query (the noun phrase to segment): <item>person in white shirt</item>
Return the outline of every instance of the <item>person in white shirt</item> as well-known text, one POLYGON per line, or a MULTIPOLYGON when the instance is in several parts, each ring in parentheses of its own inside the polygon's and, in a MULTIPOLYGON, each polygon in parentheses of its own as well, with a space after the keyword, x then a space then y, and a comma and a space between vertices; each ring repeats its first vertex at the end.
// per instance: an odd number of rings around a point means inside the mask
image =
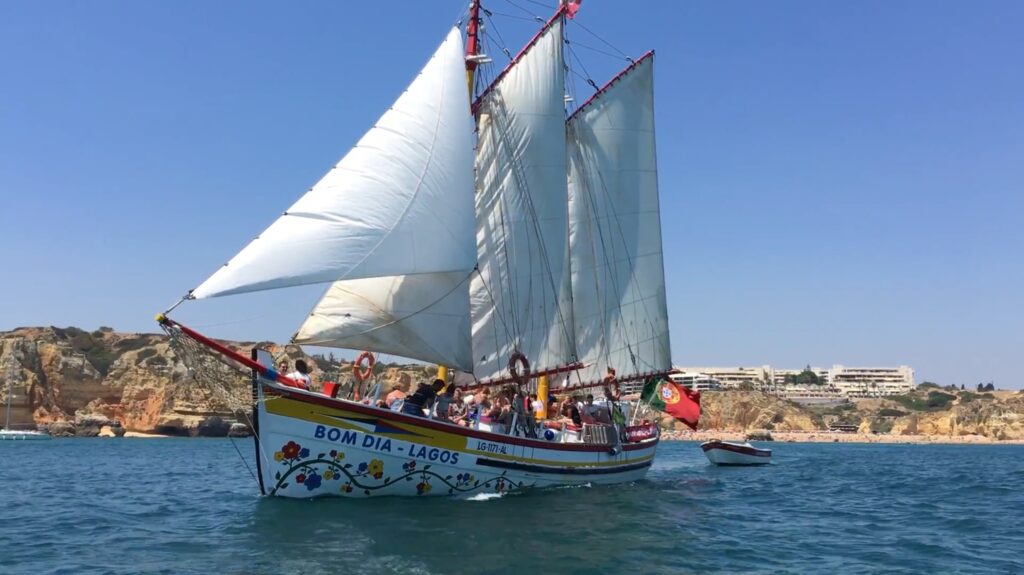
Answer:
POLYGON ((313 382, 308 374, 309 369, 305 361, 301 359, 295 361, 295 370, 287 375, 290 379, 294 380, 299 388, 308 390, 313 382))
POLYGON ((539 400, 536 394, 531 394, 530 397, 533 411, 535 416, 540 413, 544 411, 545 406, 543 401, 539 400))

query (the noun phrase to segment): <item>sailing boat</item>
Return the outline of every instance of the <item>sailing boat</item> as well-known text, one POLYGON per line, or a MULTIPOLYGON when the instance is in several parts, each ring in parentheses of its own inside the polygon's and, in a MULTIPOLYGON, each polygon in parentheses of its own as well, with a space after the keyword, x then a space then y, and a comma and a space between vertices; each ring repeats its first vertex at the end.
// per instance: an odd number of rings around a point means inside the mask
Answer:
POLYGON ((31 440, 52 439, 48 433, 35 430, 16 430, 10 429, 11 407, 13 396, 13 390, 14 370, 13 365, 9 365, 7 375, 7 388, 4 427, 0 431, 0 440, 31 440))
POLYGON ((288 497, 465 494, 567 485, 632 482, 647 475, 660 437, 655 424, 627 425, 616 392, 606 392, 617 419, 576 424, 536 419, 520 399, 534 389, 545 404, 552 378, 576 378, 562 392, 640 380, 671 371, 660 230, 653 115, 653 52, 635 60, 567 117, 564 27, 579 5, 565 2, 488 86, 476 86, 490 60, 481 50, 483 31, 480 2, 473 1, 465 28, 454 27, 408 89, 338 164, 266 230, 181 301, 322 283, 330 286, 292 339, 293 343, 389 353, 439 365, 439 379, 466 383, 470 389, 512 385, 512 422, 504 425, 476 420, 468 426, 302 389, 276 367, 268 351, 238 352, 167 317, 180 302, 156 317, 198 377, 211 379, 226 366, 250 370, 258 475, 263 494, 288 497))

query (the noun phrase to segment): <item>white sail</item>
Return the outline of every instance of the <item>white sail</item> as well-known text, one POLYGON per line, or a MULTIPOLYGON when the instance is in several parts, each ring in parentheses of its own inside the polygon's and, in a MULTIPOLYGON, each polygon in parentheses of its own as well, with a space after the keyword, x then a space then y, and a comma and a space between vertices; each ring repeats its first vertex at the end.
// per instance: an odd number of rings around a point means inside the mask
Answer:
POLYGON ((367 349, 449 366, 468 371, 472 371, 473 361, 471 347, 468 292, 469 274, 464 272, 451 272, 362 279, 334 282, 292 339, 295 343, 354 349, 367 349))
POLYGON ((535 370, 553 367, 574 359, 568 264, 568 246, 562 18, 557 16, 478 101, 477 197, 477 245, 480 273, 474 276, 471 291, 473 342, 477 377, 488 378, 501 375, 511 354, 518 349, 527 356, 535 370))
POLYGON ((570 250, 572 262, 573 307, 578 351, 586 368, 578 373, 583 382, 600 381, 608 365, 615 368, 619 377, 671 369, 671 364, 661 236, 655 144, 653 101, 653 54, 649 54, 630 67, 572 116, 567 125, 569 174, 570 250))
MULTIPOLYGON (((456 27, 413 82, 378 122, 337 165, 256 239, 191 293, 195 299, 346 279, 472 270, 476 260, 473 241, 475 224, 471 199, 473 192, 473 127, 466 90, 462 36, 456 27)), ((359 90, 359 82, 353 82, 352 89, 359 90)))

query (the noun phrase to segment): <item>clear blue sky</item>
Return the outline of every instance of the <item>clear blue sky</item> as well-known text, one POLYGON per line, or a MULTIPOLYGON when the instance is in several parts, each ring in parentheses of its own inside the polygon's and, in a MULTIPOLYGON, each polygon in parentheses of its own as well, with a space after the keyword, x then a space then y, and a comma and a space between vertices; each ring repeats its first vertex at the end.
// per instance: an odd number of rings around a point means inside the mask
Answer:
MULTIPOLYGON (((1014 0, 963 2, 925 0, 845 2, 636 1, 585 0, 577 20, 631 56, 656 48, 659 162, 673 355, 677 364, 752 366, 911 365, 921 380, 1020 387, 1024 323, 1024 5, 1014 0)), ((313 184, 359 137, 404 88, 457 18, 462 0, 307 2, 122 2, 0 2, 0 241, 6 278, 0 289, 0 329, 46 324, 154 332, 152 316, 203 280, 313 184)), ((175 315, 224 338, 285 340, 322 291, 316 288, 188 303, 175 315)), ((624 62, 582 47, 578 52, 599 84, 624 62)), ((528 38, 532 23, 495 15, 496 26, 513 50, 528 38)), ((503 14, 550 13, 529 0, 490 0, 486 5, 503 14)), ((605 46, 574 25, 569 37, 594 48, 605 46)))

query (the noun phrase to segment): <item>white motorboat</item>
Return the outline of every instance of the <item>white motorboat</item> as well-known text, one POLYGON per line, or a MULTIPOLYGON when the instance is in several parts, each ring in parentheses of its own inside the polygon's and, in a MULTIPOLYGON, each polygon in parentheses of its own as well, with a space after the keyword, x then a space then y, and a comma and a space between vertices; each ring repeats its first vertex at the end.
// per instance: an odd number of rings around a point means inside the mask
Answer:
POLYGON ((51 439, 51 436, 47 433, 34 430, 18 430, 4 429, 0 431, 0 441, 7 440, 15 440, 19 441, 26 440, 40 440, 51 439))
POLYGON ((748 442, 741 443, 729 442, 713 439, 701 445, 702 450, 710 462, 717 465, 762 465, 770 463, 772 451, 768 449, 760 449, 753 446, 748 442))

